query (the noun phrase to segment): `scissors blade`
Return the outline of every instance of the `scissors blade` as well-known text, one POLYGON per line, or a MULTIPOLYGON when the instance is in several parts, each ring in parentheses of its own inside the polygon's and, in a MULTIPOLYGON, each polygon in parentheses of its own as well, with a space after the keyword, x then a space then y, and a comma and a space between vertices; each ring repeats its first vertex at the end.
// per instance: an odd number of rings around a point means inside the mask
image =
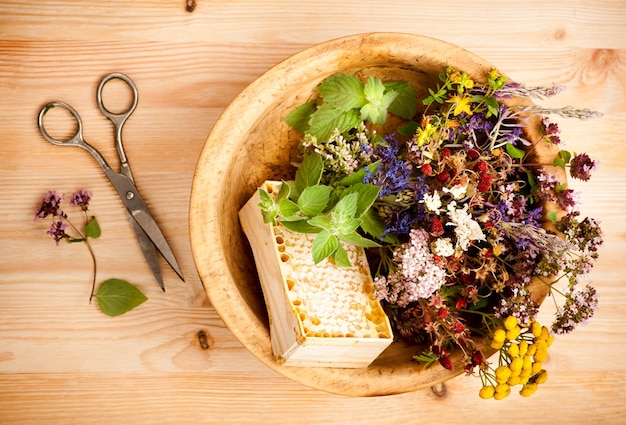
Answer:
POLYGON ((157 249, 180 278, 180 279, 184 281, 182 273, 173 253, 160 229, 155 221, 147 211, 143 209, 132 210, 131 213, 133 218, 141 227, 149 237, 156 248, 157 249))
POLYGON ((118 193, 133 220, 138 224, 154 246, 161 254, 178 276, 184 281, 184 277, 173 253, 165 237, 156 222, 151 215, 147 206, 139 194, 131 179, 124 175, 113 171, 111 168, 104 169, 105 173, 118 193))
POLYGON ((127 214, 137 240, 144 256, 157 282, 163 291, 165 292, 164 284, 160 265, 158 260, 156 248, 148 236, 135 220, 128 210, 127 214))

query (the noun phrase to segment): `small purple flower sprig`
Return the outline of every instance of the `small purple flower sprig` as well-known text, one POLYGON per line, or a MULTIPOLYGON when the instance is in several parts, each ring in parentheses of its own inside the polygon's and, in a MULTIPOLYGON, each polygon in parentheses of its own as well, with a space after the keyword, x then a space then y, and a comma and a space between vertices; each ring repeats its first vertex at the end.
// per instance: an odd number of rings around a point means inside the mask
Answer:
POLYGON ((62 208, 62 202, 65 198, 65 194, 59 194, 54 190, 49 190, 44 197, 41 204, 35 208, 35 221, 51 217, 52 221, 50 227, 46 233, 52 237, 58 246, 63 239, 68 243, 85 243, 91 256, 93 264, 93 269, 89 302, 95 297, 102 312, 110 316, 116 316, 124 313, 136 307, 146 301, 147 297, 138 289, 125 280, 114 278, 104 281, 96 293, 97 260, 89 239, 98 239, 101 235, 101 229, 96 217, 88 215, 90 201, 93 195, 91 191, 81 189, 71 195, 69 205, 78 208, 82 211, 84 222, 82 232, 70 219, 68 215, 62 208), (67 233, 69 229, 74 235, 67 233))

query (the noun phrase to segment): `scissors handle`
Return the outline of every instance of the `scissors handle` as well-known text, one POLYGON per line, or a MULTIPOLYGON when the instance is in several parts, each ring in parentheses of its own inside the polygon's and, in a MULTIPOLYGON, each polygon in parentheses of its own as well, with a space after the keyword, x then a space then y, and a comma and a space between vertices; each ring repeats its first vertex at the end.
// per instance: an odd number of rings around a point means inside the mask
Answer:
POLYGON ((112 123, 114 127, 114 134, 115 146, 120 160, 121 172, 132 179, 126 156, 123 147, 121 134, 123 125, 136 108, 138 101, 138 91, 133 81, 127 76, 121 73, 112 73, 105 76, 100 82, 97 89, 96 96, 97 103, 100 110, 112 123), (102 97, 102 92, 105 85, 113 79, 118 79, 123 81, 128 85, 132 92, 132 103, 127 111, 119 113, 115 113, 108 110, 104 104, 102 97))
POLYGON ((83 127, 81 118, 75 109, 65 102, 56 101, 54 102, 50 102, 43 106, 38 115, 38 126, 43 137, 49 142, 55 145, 62 146, 77 146, 82 148, 89 152, 96 160, 101 167, 106 171, 111 170, 110 166, 98 151, 84 140, 82 132, 83 127), (77 127, 75 134, 71 138, 64 140, 57 139, 51 136, 46 130, 44 122, 44 117, 48 111, 55 107, 58 107, 66 110, 71 113, 76 121, 77 127))

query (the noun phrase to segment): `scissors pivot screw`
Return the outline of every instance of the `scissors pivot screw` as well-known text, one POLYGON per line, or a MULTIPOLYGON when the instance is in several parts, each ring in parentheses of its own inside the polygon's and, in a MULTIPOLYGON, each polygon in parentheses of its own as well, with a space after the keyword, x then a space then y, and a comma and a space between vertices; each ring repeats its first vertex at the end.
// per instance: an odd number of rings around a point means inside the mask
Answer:
POLYGON ((134 198, 135 195, 134 194, 132 191, 128 191, 126 194, 126 199, 130 200, 134 198))

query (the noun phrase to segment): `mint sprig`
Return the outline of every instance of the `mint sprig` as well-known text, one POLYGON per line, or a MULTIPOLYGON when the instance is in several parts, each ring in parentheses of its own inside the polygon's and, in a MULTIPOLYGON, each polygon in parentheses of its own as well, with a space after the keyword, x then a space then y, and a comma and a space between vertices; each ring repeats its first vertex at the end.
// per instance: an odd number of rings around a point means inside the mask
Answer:
POLYGON ((384 228, 373 217, 369 212, 381 189, 375 185, 363 183, 361 179, 345 179, 338 184, 330 186, 320 184, 323 172, 323 164, 321 156, 315 152, 305 156, 296 173, 295 180, 282 183, 279 193, 275 197, 259 187, 261 201, 258 205, 261 209, 265 223, 280 224, 295 232, 302 233, 317 234, 312 246, 313 261, 317 264, 330 256, 338 266, 351 266, 347 253, 342 243, 363 247, 380 247, 379 243, 362 235, 363 233, 378 237, 384 228))
POLYGON ((319 140, 327 140, 336 129, 342 133, 358 126, 363 121, 373 124, 382 125, 386 122, 388 112, 405 119, 410 119, 415 116, 417 108, 417 101, 413 87, 409 84, 402 82, 383 82, 378 78, 370 76, 364 83, 355 76, 341 73, 327 78, 321 82, 317 90, 322 101, 320 105, 314 100, 310 101, 293 110, 285 119, 290 126, 301 133, 308 132, 319 140))

